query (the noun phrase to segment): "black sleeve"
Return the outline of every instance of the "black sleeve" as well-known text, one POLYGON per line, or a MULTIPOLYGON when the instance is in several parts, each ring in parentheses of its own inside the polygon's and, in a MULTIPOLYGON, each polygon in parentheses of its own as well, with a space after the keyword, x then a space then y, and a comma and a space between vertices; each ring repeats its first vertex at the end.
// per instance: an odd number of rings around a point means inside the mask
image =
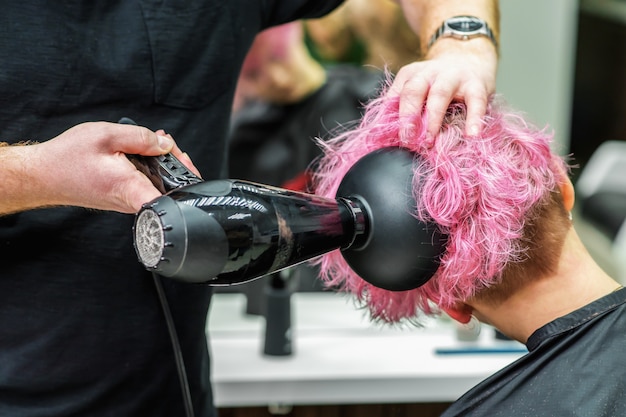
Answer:
POLYGON ((314 18, 323 16, 333 10, 343 2, 343 0, 260 0, 263 5, 263 11, 264 13, 263 20, 265 24, 264 27, 268 27, 282 24, 291 21, 306 18, 314 18))
POLYGON ((223 38, 233 37, 233 43, 239 47, 233 50, 235 60, 240 65, 257 34, 265 29, 301 19, 321 17, 331 12, 345 0, 227 0, 220 4, 228 15, 228 29, 223 38))

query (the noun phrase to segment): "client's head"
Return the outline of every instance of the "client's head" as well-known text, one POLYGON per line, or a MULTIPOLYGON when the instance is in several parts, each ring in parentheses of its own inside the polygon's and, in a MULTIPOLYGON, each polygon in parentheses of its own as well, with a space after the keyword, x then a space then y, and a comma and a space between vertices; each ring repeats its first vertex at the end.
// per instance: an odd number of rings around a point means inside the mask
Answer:
POLYGON ((390 146, 404 146, 421 156, 414 167, 413 189, 416 202, 415 217, 435 223, 447 237, 446 249, 440 260, 440 266, 432 278, 420 288, 401 292, 392 292, 374 287, 361 279, 352 271, 338 251, 327 254, 319 260, 322 278, 330 285, 354 293, 370 310, 374 318, 392 322, 405 318, 417 319, 421 313, 432 314, 439 311, 433 304, 446 311, 472 299, 486 299, 493 303, 500 303, 531 280, 537 280, 548 276, 555 270, 565 238, 571 225, 568 214, 573 202, 573 193, 564 161, 551 151, 551 134, 535 127, 497 101, 492 101, 484 118, 482 133, 477 137, 465 137, 465 104, 451 103, 439 134, 433 138, 427 135, 426 114, 400 121, 398 114, 398 99, 383 95, 368 105, 359 127, 324 144, 325 156, 319 163, 316 179, 316 193, 333 198, 345 173, 361 157, 379 148, 390 146))

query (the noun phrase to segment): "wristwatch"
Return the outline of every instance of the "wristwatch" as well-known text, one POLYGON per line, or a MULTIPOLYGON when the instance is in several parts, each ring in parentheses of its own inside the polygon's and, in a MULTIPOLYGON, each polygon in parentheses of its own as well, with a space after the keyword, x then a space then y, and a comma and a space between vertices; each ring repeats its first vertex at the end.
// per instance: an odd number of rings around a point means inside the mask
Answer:
POLYGON ((444 21, 443 23, 432 36, 428 44, 429 49, 440 37, 452 37, 458 39, 467 40, 479 36, 484 36, 490 39, 496 48, 498 47, 497 42, 492 30, 485 21, 479 18, 471 16, 455 16, 444 21))

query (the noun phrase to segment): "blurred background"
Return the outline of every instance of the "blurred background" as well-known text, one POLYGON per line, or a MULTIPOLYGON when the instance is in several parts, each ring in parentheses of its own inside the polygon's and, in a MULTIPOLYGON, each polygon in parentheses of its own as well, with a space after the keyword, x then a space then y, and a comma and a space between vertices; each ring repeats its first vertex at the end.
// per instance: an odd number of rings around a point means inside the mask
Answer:
POLYGON ((502 31, 501 37, 502 51, 498 76, 497 89, 513 106, 524 111, 537 126, 549 125, 554 131, 559 153, 572 155, 575 167, 571 173, 577 189, 577 202, 574 214, 577 229, 588 248, 601 265, 611 274, 623 282, 626 278, 626 251, 622 227, 626 216, 624 197, 626 193, 626 151, 622 145, 614 147, 609 158, 605 155, 586 171, 588 160, 604 142, 616 141, 623 143, 626 139, 626 1, 620 0, 530 0, 522 2, 505 0, 500 2, 502 31), (584 186, 577 181, 581 175, 586 175, 584 186), (609 193, 602 193, 603 188, 609 188, 609 193))

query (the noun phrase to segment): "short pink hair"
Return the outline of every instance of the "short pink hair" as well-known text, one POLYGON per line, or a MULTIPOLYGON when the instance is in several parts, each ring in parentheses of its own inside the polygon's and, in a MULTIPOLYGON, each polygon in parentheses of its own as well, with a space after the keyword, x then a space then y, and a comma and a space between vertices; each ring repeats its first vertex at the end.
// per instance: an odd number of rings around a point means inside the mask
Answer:
POLYGON ((546 202, 566 174, 567 167, 563 159, 551 153, 552 134, 532 126, 519 114, 505 109, 503 103, 492 100, 483 121, 482 133, 477 137, 465 136, 465 103, 450 104, 442 129, 434 138, 426 134, 427 122, 425 113, 406 120, 399 120, 399 99, 383 94, 366 106, 364 116, 358 127, 322 144, 325 154, 319 162, 315 174, 315 190, 318 195, 334 198, 342 178, 355 162, 372 151, 389 146, 405 147, 419 155, 422 162, 415 165, 413 187, 417 206, 414 214, 422 220, 435 222, 448 239, 438 270, 426 284, 414 290, 394 292, 377 288, 361 279, 348 265, 338 250, 325 255, 318 260, 321 278, 330 286, 353 293, 369 308, 373 318, 393 323, 402 319, 419 319, 420 313, 437 314, 431 302, 442 308, 451 307, 498 283, 507 264, 523 260, 527 248, 522 239, 527 216, 534 206, 546 202))

